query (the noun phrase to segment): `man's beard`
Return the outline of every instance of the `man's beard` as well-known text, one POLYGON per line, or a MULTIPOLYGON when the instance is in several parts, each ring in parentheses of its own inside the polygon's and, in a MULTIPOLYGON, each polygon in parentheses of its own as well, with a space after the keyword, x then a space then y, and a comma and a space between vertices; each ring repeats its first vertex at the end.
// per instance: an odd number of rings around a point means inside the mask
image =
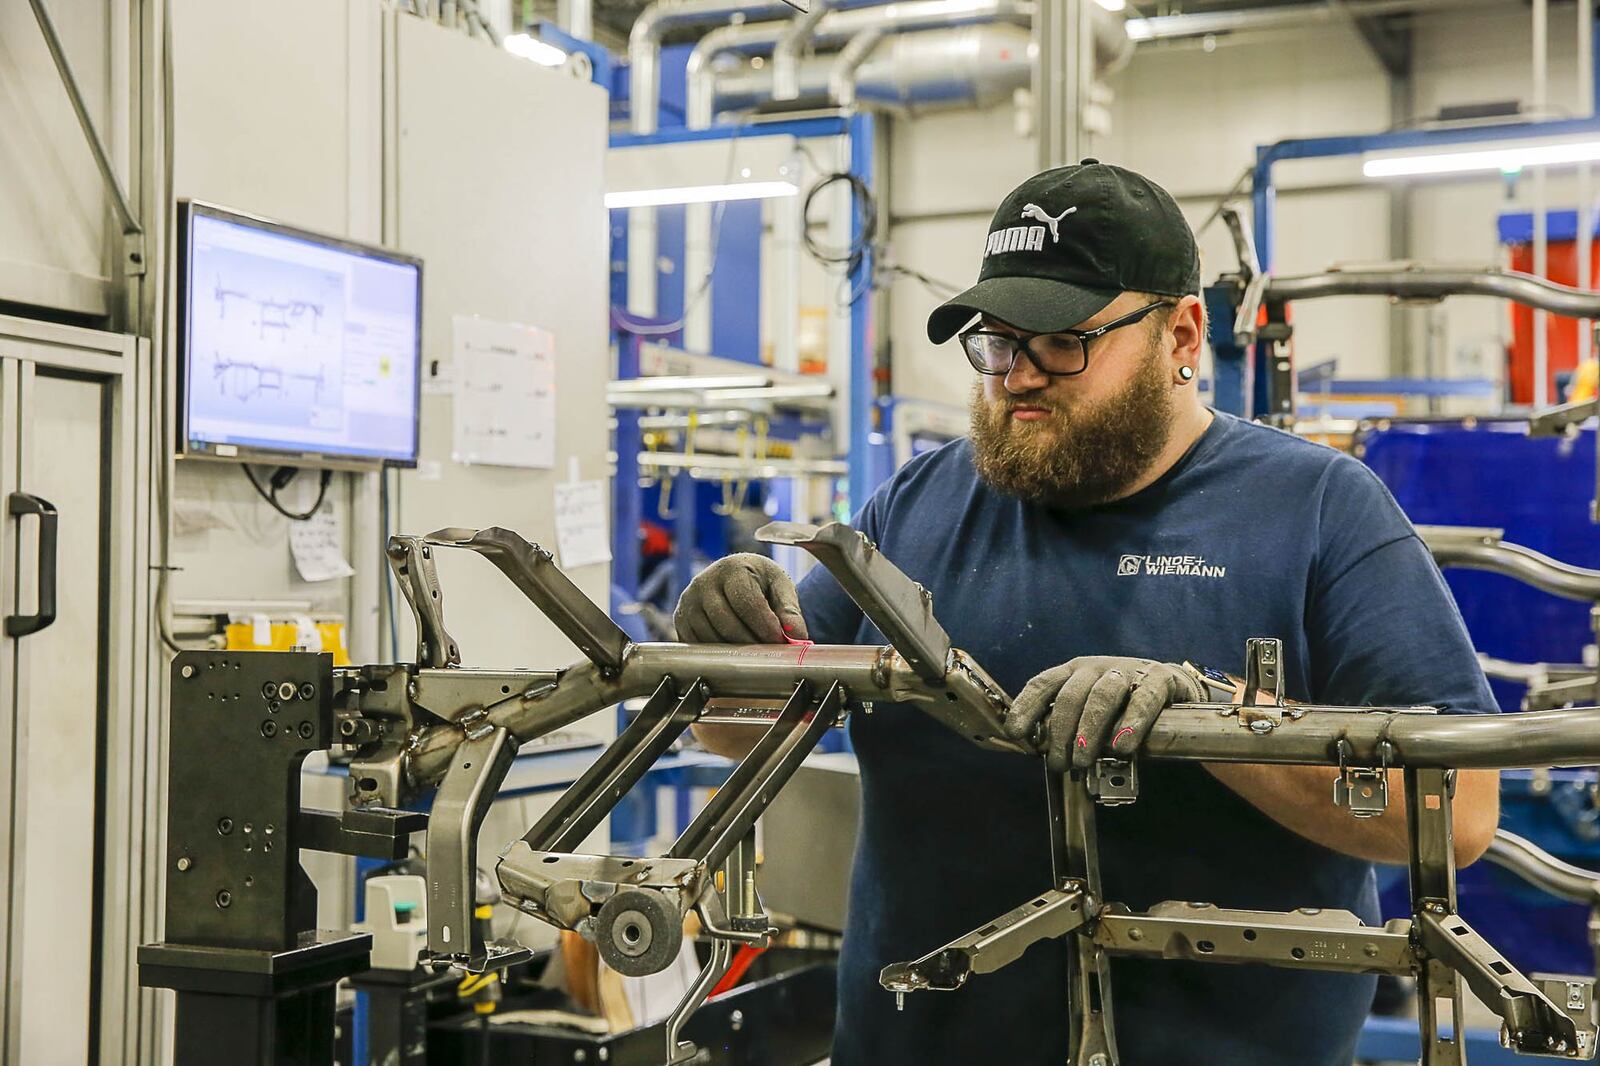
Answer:
POLYGON ((1152 343, 1136 375, 1118 393, 1100 402, 1064 405, 1042 394, 1007 395, 996 402, 987 399, 980 379, 971 398, 971 440, 978 474, 997 490, 1029 502, 1067 510, 1086 508, 1119 498, 1147 471, 1170 441, 1175 412, 1164 354, 1152 343), (1011 412, 1018 405, 1045 408, 1046 415, 1035 421, 1018 421, 1011 412))

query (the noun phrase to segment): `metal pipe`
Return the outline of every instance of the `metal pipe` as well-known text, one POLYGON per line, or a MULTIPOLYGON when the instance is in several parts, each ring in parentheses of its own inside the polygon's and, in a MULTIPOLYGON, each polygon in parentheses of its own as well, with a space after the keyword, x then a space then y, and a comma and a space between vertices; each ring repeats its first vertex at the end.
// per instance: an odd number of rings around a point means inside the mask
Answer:
POLYGON ((793 100, 799 96, 798 70, 799 54, 812 38, 816 26, 831 8, 831 0, 814 0, 810 11, 794 19, 791 28, 782 37, 773 50, 773 98, 777 100, 793 100))
MULTIPOLYGON (((1588 4, 1577 4, 1577 103, 1576 114, 1593 117, 1595 113, 1593 35, 1594 17, 1592 6, 1588 4)), ((1591 265, 1593 230, 1593 167, 1588 161, 1579 165, 1578 178, 1577 258, 1578 262, 1577 284, 1580 289, 1593 289, 1591 265)), ((1594 356, 1592 324, 1588 319, 1579 324, 1578 351, 1580 365, 1594 356)))
POLYGON ((1341 21, 1392 14, 1440 9, 1460 9, 1463 0, 1351 0, 1351 2, 1298 4, 1126 19, 1127 34, 1135 43, 1280 28, 1303 28, 1307 23, 1341 21))
POLYGON ((1600 743, 1600 707, 1497 714, 1432 714, 1386 709, 1291 708, 1303 715, 1297 719, 1285 718, 1257 736, 1229 712, 1190 705, 1177 705, 1162 713, 1141 751, 1145 756, 1196 761, 1320 765, 1337 766, 1339 740, 1350 742, 1350 765, 1377 767, 1386 762, 1381 746, 1389 745, 1389 767, 1492 769, 1593 765, 1600 743), (1247 734, 1261 741, 1241 739, 1247 734))
POLYGON ((872 53, 884 36, 883 27, 874 27, 862 31, 852 38, 838 54, 830 68, 828 78, 828 91, 830 100, 836 105, 842 107, 853 107, 856 101, 857 71, 872 53))
POLYGON ((754 3, 735 3, 728 0, 657 0, 642 11, 633 24, 629 39, 631 128, 634 133, 651 133, 656 131, 659 100, 659 52, 664 35, 671 29, 692 25, 718 22, 740 14, 749 19, 779 18, 791 9, 783 0, 760 0, 754 3))
MULTIPOLYGON (((1542 117, 1548 105, 1548 0, 1532 0, 1532 108, 1542 117)), ((1548 168, 1538 167, 1533 173, 1533 273, 1540 278, 1548 277, 1548 168)), ((1548 321, 1542 309, 1535 308, 1533 316, 1533 380, 1532 402, 1537 409, 1550 404, 1549 383, 1548 321)))
POLYGON ((1556 858, 1522 837, 1502 829, 1495 834, 1484 857, 1489 861, 1515 874, 1534 887, 1563 899, 1592 906, 1600 905, 1600 873, 1586 870, 1556 858))
MULTIPOLYGON (((1008 22, 1028 26, 1036 9, 1032 0, 910 0, 879 6, 830 11, 815 26, 812 39, 819 45, 843 44, 866 29, 879 28, 891 34, 986 22, 1008 22)), ((686 121, 690 128, 705 128, 712 124, 715 110, 716 84, 715 59, 730 50, 769 51, 782 39, 787 23, 764 22, 722 27, 705 35, 692 51, 686 65, 687 87, 686 121)))
MULTIPOLYGON (((767 698, 792 691, 803 680, 824 691, 834 682, 842 683, 853 699, 899 701, 926 696, 926 687, 900 656, 887 647, 808 645, 801 652, 789 645, 692 645, 653 643, 630 646, 622 671, 607 677, 592 662, 582 661, 562 671, 557 685, 528 699, 509 699, 491 709, 485 721, 492 727, 506 727, 519 741, 574 723, 601 708, 655 691, 669 677, 684 685, 698 678, 707 683, 718 698, 767 698)), ((414 784, 432 783, 444 774, 464 734, 458 725, 429 726, 416 737, 407 753, 407 775, 414 784)))
MULTIPOLYGON (((1033 60, 1027 32, 1008 24, 981 24, 887 36, 876 30, 865 31, 832 58, 803 60, 799 70, 800 98, 807 101, 888 107, 917 111, 946 107, 985 107, 1011 99, 1017 89, 1029 85, 1033 60), (881 38, 875 43, 863 37, 874 34, 881 38)), ((772 96, 771 72, 746 63, 737 74, 719 73, 715 84, 715 109, 751 107, 772 96)))
POLYGON ((1584 602, 1600 602, 1600 571, 1563 563, 1521 545, 1499 542, 1490 543, 1451 539, 1443 542, 1428 542, 1428 547, 1439 566, 1487 571, 1510 577, 1553 595, 1584 602))
POLYGON ((563 31, 576 38, 587 41, 593 38, 592 0, 557 0, 557 20, 563 31))
POLYGON ((68 61, 53 23, 41 0, 29 0, 32 10, 94 160, 112 200, 124 234, 130 236, 142 235, 144 230, 134 214, 126 192, 113 168, 104 144, 89 113, 79 85, 68 61))
POLYGON ((1406 299, 1433 300, 1466 295, 1498 297, 1567 317, 1600 317, 1600 293, 1588 292, 1527 274, 1495 269, 1472 271, 1421 267, 1397 270, 1344 270, 1315 275, 1271 278, 1265 294, 1290 301, 1347 295, 1372 295, 1406 299))

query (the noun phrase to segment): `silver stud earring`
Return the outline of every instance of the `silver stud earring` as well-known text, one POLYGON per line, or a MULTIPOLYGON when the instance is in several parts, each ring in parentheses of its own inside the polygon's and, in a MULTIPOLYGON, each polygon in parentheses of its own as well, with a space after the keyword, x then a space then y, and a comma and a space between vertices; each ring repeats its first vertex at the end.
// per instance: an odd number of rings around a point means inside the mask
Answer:
POLYGON ((1193 367, 1186 365, 1179 367, 1179 377, 1185 382, 1192 380, 1195 375, 1195 371, 1193 367))

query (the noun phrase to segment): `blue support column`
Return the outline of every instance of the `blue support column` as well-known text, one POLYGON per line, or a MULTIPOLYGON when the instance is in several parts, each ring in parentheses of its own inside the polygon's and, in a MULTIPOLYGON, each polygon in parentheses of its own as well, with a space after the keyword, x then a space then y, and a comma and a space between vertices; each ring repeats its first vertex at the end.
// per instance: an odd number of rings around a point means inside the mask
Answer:
MULTIPOLYGON (((863 256, 849 276, 850 291, 855 294, 850 306, 851 334, 850 393, 849 399, 850 441, 848 460, 850 509, 853 515, 863 506, 875 488, 869 440, 872 430, 872 414, 876 391, 874 331, 871 319, 872 299, 871 274, 874 268, 870 254, 863 256)), ((870 113, 858 113, 850 118, 848 125, 851 154, 851 172, 870 187, 873 180, 873 165, 875 121, 870 113)), ((873 237, 861 231, 862 220, 858 214, 852 218, 851 237, 853 245, 873 237)))
POLYGON ((674 604, 695 575, 696 542, 698 538, 697 523, 697 484, 687 470, 680 470, 673 477, 671 500, 673 527, 672 585, 667 601, 674 604))
POLYGON ((1204 290, 1208 327, 1208 335, 1213 355, 1212 404, 1216 410, 1246 418, 1251 417, 1253 350, 1234 344, 1233 326, 1234 310, 1230 298, 1230 290, 1225 286, 1212 286, 1204 290))
MULTIPOLYGON (((642 504, 637 457, 643 447, 642 433, 639 427, 639 411, 619 408, 615 413, 617 428, 615 434, 616 472, 613 481, 612 584, 628 602, 637 598, 640 580, 642 504)), ((639 377, 639 336, 620 330, 615 333, 618 356, 618 381, 639 377)), ((618 605, 613 603, 613 615, 618 605)))
POLYGON ((1275 191, 1272 174, 1275 146, 1258 146, 1256 163, 1252 181, 1253 233, 1259 265, 1263 271, 1270 272, 1272 263, 1273 237, 1273 213, 1275 209, 1275 191))

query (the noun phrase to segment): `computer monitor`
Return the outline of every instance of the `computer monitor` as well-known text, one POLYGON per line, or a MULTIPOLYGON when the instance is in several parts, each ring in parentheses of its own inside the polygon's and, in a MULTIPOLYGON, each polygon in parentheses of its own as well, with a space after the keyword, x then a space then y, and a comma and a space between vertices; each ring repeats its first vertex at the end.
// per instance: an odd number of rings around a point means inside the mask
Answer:
POLYGON ((180 455, 320 467, 414 466, 417 460, 421 333, 421 260, 392 251, 309 232, 193 201, 179 204, 180 265, 178 270, 180 455))

